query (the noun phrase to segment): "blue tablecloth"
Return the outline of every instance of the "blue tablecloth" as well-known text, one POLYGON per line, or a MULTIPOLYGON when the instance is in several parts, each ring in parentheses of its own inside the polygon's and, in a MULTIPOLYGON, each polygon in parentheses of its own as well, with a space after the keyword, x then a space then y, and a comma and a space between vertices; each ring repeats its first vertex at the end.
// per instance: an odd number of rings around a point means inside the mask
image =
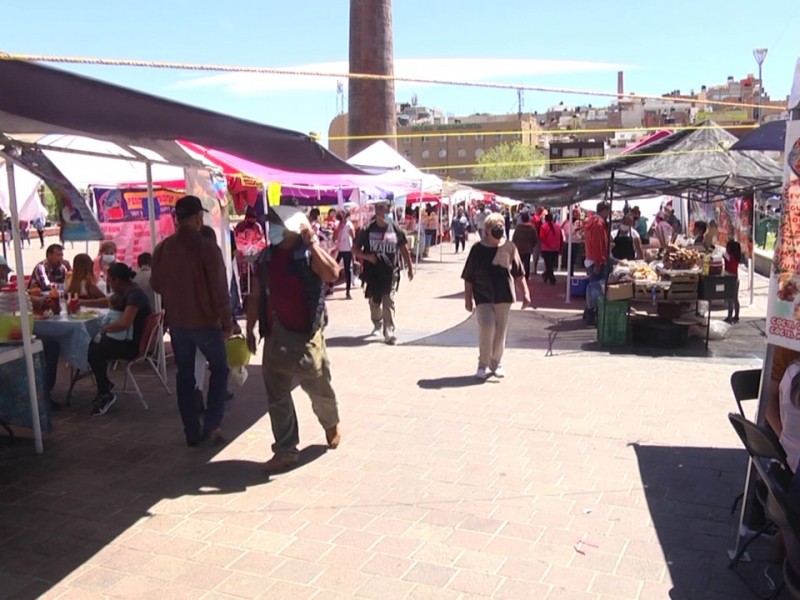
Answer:
MULTIPOLYGON (((24 357, 0 365, 0 420, 12 425, 28 428, 32 428, 32 417, 29 396, 28 382, 26 366, 24 357)), ((41 429, 46 432, 52 431, 52 425, 49 405, 45 398, 44 385, 44 358, 42 352, 35 352, 34 357, 34 364, 41 429)), ((20 345, 0 344, 0 353, 7 349, 18 347, 20 345)))
POLYGON ((89 320, 78 320, 65 315, 60 315, 41 320, 35 320, 34 325, 34 334, 42 340, 57 341, 60 347, 60 355, 71 367, 84 371, 89 371, 88 358, 88 348, 93 337, 100 332, 102 325, 100 317, 89 320))

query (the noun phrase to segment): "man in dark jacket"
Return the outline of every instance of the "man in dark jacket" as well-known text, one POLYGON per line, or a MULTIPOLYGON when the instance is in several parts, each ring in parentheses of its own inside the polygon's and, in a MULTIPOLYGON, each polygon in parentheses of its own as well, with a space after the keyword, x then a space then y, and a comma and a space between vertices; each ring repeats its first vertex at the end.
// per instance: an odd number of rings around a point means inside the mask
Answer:
POLYGON ((522 212, 520 219, 520 224, 515 228, 512 241, 516 246, 523 265, 526 280, 530 280, 531 270, 531 258, 534 250, 539 242, 539 238, 536 227, 531 222, 531 218, 529 212, 522 212))

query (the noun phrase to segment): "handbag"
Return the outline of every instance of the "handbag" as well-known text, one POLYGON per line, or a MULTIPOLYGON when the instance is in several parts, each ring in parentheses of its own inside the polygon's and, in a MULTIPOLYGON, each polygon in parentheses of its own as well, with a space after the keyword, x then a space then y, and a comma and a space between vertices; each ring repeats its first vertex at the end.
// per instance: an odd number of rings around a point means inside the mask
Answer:
POLYGON ((270 334, 266 341, 266 355, 267 367, 271 370, 284 374, 304 378, 315 378, 322 375, 325 353, 324 340, 321 327, 312 333, 288 331, 273 314, 273 322, 270 334))

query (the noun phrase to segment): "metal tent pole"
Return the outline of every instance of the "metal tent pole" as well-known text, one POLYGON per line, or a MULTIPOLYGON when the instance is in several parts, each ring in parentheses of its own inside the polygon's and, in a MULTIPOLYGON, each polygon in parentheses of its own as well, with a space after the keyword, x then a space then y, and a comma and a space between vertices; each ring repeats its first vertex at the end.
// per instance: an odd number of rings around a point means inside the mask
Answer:
MULTIPOLYGON (((151 242, 151 253, 154 252, 157 243, 157 239, 155 219, 155 205, 152 170, 152 161, 145 161, 147 192, 148 218, 151 242)), ((157 336, 158 352, 158 368, 162 381, 167 381, 166 353, 165 349, 163 332, 157 336)), ((155 305, 153 309, 156 313, 160 313, 162 309, 161 298, 160 294, 154 293, 155 305)))
POLYGON ((565 304, 571 304, 571 276, 572 254, 573 229, 574 225, 572 218, 572 203, 568 207, 567 223, 569 224, 568 246, 567 251, 567 270, 566 283, 565 304))
POLYGON ((37 454, 43 453, 43 443, 37 394, 31 330, 29 324, 28 299, 24 281, 24 268, 19 226, 19 220, 13 163, 6 158, 6 169, 8 185, 10 212, 13 241, 13 247, 18 274, 17 287, 24 356, 28 381, 28 389, 35 448, 37 454))
POLYGON ((756 210, 756 202, 757 192, 754 191, 751 202, 751 228, 749 272, 748 274, 749 282, 749 306, 754 306, 754 283, 755 261, 755 246, 756 224, 757 211, 756 210))

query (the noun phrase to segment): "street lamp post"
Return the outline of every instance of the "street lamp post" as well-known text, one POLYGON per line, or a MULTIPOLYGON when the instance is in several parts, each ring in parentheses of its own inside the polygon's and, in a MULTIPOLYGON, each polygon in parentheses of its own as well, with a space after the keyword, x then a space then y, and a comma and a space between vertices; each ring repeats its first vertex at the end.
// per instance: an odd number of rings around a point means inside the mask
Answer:
MULTIPOLYGON (((751 307, 754 303, 754 275, 755 267, 754 263, 755 251, 755 242, 757 211, 756 193, 754 192, 752 201, 751 238, 751 254, 749 268, 749 303, 751 307)), ((762 68, 768 52, 768 48, 758 48, 753 50, 753 54, 758 66, 758 96, 757 103, 758 117, 757 122, 759 126, 763 123, 763 114, 762 103, 763 91, 762 68)))

